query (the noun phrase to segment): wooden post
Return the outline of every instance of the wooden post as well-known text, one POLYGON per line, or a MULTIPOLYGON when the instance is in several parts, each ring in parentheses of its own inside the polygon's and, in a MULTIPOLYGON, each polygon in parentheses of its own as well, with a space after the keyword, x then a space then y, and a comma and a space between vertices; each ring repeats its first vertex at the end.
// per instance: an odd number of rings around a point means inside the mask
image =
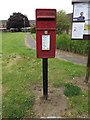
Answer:
POLYGON ((88 56, 87 65, 86 74, 85 81, 87 84, 90 79, 90 40, 88 40, 88 56))

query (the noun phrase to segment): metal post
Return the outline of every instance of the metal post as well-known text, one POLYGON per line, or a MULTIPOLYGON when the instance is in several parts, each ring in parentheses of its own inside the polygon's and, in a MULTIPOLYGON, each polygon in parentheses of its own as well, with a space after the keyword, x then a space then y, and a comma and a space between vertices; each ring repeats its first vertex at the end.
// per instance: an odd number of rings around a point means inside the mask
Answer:
POLYGON ((43 96, 46 100, 48 96, 48 58, 43 58, 43 96))
POLYGON ((89 41, 88 44, 89 42, 88 47, 88 55, 87 66, 86 75, 85 82, 87 82, 87 84, 90 78, 90 39, 89 41))

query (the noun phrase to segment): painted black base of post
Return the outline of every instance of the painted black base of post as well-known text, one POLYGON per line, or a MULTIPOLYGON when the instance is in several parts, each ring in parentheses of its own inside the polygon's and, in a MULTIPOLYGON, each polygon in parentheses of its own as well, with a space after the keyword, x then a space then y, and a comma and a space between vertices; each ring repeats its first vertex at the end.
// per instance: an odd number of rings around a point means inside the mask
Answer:
POLYGON ((48 58, 43 58, 43 96, 46 100, 48 97, 48 58))

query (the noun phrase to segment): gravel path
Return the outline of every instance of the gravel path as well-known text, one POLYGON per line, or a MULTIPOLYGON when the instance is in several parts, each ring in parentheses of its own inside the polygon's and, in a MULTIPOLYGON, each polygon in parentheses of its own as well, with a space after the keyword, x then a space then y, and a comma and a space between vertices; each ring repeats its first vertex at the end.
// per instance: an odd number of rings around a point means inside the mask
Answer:
POLYGON ((63 59, 61 60, 72 62, 72 63, 86 66, 87 64, 87 57, 73 53, 60 50, 56 50, 56 58, 63 59))
MULTIPOLYGON (((56 58, 58 58, 65 61, 72 62, 72 63, 86 66, 87 62, 87 57, 86 57, 76 54, 73 53, 60 50, 56 50, 56 58)), ((36 49, 36 42, 35 41, 29 33, 28 32, 26 39, 26 44, 29 48, 36 49)))
POLYGON ((29 48, 36 49, 36 42, 35 41, 29 33, 27 33, 26 42, 26 44, 29 48))

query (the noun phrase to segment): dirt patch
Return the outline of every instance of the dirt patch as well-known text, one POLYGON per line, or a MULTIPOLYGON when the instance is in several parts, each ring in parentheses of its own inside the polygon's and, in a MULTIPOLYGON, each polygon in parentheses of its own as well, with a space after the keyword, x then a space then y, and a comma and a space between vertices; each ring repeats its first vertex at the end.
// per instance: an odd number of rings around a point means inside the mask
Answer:
POLYGON ((78 86, 79 87, 83 90, 88 90, 88 83, 85 82, 85 77, 77 77, 73 78, 73 84, 78 86))
MULTIPOLYGON (((32 84, 31 83, 30 88, 34 93, 35 97, 35 102, 33 107, 35 114, 35 118, 42 117, 62 117, 69 116, 69 117, 73 115, 71 115, 72 109, 69 109, 68 106, 68 96, 67 98, 64 94, 64 91, 65 87, 61 87, 57 88, 50 86, 48 88, 48 98, 46 101, 43 97, 43 86, 39 84, 32 84)), ((88 83, 86 83, 84 82, 85 78, 83 77, 75 77, 74 79, 73 77, 73 82, 71 82, 75 85, 76 85, 82 89, 80 90, 88 90, 88 83)), ((79 117, 85 116, 86 115, 83 115, 79 117)))
POLYGON ((15 64, 15 61, 21 58, 21 56, 14 54, 16 55, 10 55, 8 56, 9 60, 7 66, 8 67, 9 67, 14 64, 15 64))
POLYGON ((35 95, 35 103, 33 107, 35 114, 36 119, 38 117, 60 117, 63 112, 67 111, 67 104, 68 106, 67 102, 67 98, 64 94, 63 92, 65 88, 63 87, 57 88, 49 86, 48 95, 48 99, 46 100, 42 97, 43 95, 42 86, 35 84, 31 85, 30 87, 34 93, 35 95))

